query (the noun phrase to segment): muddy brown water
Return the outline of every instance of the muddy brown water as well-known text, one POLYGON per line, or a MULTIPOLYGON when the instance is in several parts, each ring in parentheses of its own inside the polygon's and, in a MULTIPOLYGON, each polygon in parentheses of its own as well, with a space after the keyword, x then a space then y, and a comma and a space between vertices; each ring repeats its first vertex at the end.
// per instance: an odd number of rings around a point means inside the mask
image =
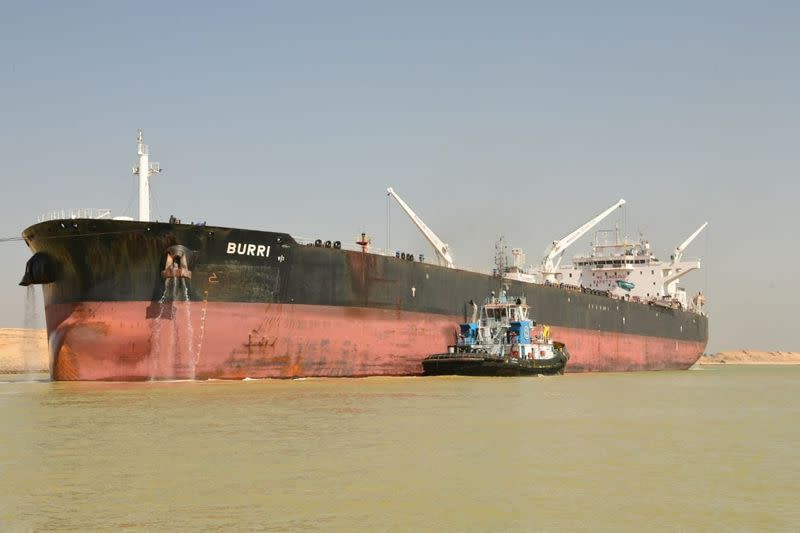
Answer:
POLYGON ((132 530, 419 531, 644 530, 797 530, 800 526, 800 367, 720 366, 687 371, 619 374, 573 374, 543 378, 399 378, 272 380, 242 382, 104 383, 51 383, 43 376, 0 376, 0 530, 132 530))

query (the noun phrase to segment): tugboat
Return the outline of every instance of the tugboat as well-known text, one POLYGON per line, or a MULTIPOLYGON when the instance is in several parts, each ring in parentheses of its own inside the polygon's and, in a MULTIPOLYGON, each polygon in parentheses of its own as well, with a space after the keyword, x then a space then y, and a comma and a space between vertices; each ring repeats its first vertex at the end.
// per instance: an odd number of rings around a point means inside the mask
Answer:
POLYGON ((499 297, 492 293, 480 308, 480 317, 476 304, 472 302, 473 313, 471 322, 460 324, 455 344, 449 346, 447 353, 433 354, 422 361, 424 375, 509 376, 563 374, 569 355, 565 344, 551 340, 549 326, 543 325, 538 328, 536 322, 528 317, 529 308, 524 297, 508 298, 502 290, 499 297))

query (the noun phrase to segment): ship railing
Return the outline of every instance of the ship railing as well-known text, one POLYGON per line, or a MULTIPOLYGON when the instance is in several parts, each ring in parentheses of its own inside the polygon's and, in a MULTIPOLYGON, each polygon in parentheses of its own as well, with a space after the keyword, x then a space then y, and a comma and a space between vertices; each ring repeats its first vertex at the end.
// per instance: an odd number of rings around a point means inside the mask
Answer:
MULTIPOLYGON (((309 246, 319 246, 317 242, 322 243, 320 247, 341 249, 345 250, 362 252, 362 246, 355 243, 351 244, 339 241, 320 239, 312 239, 304 237, 294 237, 295 241, 302 245, 309 246)), ((406 254, 403 252, 370 246, 367 249, 369 253, 379 255, 395 257, 398 254, 406 254)), ((428 258, 424 256, 422 262, 429 263, 428 258)), ((414 257, 414 261, 420 262, 419 255, 414 257)))
MULTIPOLYGON (((321 247, 325 247, 336 248, 335 243, 338 241, 330 241, 323 239, 313 239, 305 237, 299 237, 293 236, 296 242, 305 246, 317 246, 317 241, 321 241, 321 247), (329 241, 331 246, 326 246, 329 241)), ((402 258, 405 253, 399 250, 368 246, 368 253, 390 257, 402 258)), ((427 256, 423 254, 416 254, 413 259, 414 262, 421 262, 425 264, 438 265, 436 257, 427 256)), ((491 275, 494 273, 487 269, 479 269, 460 264, 456 267, 460 270, 491 275)), ((361 252, 362 248, 360 244, 350 244, 339 241, 338 249, 361 252)))
MULTIPOLYGON (((543 285, 557 288, 561 290, 584 293, 593 295, 606 297, 615 300, 619 300, 647 305, 653 304, 657 301, 653 298, 647 299, 636 296, 615 294, 612 290, 599 290, 581 286, 560 282, 553 282, 545 281, 543 285)), ((690 302, 685 306, 681 305, 681 309, 704 316, 708 316, 703 306, 697 306, 690 302)), ((676 299, 659 301, 663 304, 668 301, 669 303, 680 302, 676 299)))
MULTIPOLYGON (((322 243, 320 247, 334 248, 355 251, 362 251, 362 246, 355 244, 350 244, 334 240, 318 239, 314 239, 303 237, 294 237, 295 241, 302 245, 309 246, 316 246, 318 241, 322 243), (338 246, 334 245, 339 242, 338 246), (330 245, 326 244, 330 242, 330 245)), ((375 248, 370 246, 368 250, 370 253, 382 255, 387 255, 384 250, 375 248)))
POLYGON ((111 209, 103 208, 75 208, 71 209, 52 210, 37 216, 37 223, 56 220, 79 219, 111 219, 111 209))
POLYGON ((611 264, 593 265, 591 269, 597 271, 612 270, 634 270, 637 265, 631 264, 617 263, 619 264, 611 264))

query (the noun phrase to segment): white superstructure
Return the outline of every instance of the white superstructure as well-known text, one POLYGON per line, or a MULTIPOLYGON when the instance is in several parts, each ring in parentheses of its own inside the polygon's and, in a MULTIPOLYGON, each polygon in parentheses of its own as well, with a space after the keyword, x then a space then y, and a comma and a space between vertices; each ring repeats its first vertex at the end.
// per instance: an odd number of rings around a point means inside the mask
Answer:
POLYGON ((684 251, 706 226, 706 222, 676 248, 670 261, 661 261, 652 253, 649 242, 643 239, 636 241, 620 238, 618 229, 597 231, 589 255, 574 255, 572 264, 561 266, 561 257, 564 248, 572 243, 616 208, 624 205, 624 199, 619 202, 559 241, 554 241, 539 266, 524 268, 524 253, 518 248, 511 250, 514 257, 513 265, 505 270, 504 277, 522 281, 563 286, 572 289, 596 292, 616 298, 650 303, 667 307, 678 307, 701 312, 705 299, 701 292, 689 302, 684 289, 678 287, 680 278, 702 266, 699 259, 683 260, 684 251))

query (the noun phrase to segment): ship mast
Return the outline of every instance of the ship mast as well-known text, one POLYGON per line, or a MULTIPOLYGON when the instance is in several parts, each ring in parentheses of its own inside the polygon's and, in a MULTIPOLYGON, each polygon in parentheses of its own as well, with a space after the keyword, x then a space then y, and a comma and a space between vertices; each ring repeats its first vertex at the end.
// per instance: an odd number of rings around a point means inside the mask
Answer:
POLYGON ((150 221, 150 177, 161 172, 160 166, 158 162, 149 163, 149 147, 144 144, 142 130, 138 128, 137 133, 137 151, 139 158, 139 165, 133 168, 133 174, 139 176, 139 221, 150 221))

